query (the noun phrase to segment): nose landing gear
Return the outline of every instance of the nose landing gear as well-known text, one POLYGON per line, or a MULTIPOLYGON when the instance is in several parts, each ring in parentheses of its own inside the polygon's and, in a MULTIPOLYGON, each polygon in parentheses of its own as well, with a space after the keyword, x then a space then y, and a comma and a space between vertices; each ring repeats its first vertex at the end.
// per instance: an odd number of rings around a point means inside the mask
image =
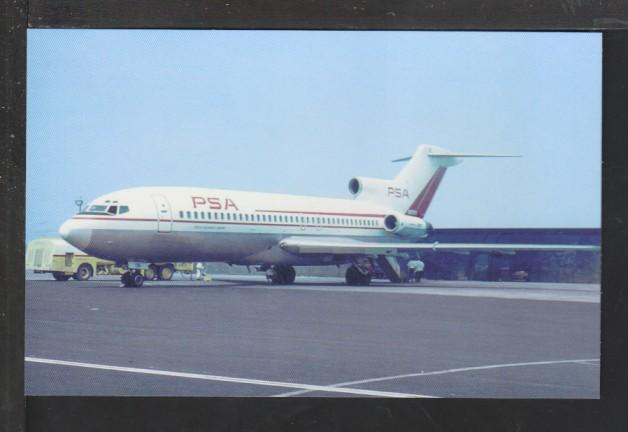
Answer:
POLYGON ((127 271, 122 274, 121 279, 121 287, 141 287, 144 282, 144 277, 139 270, 135 270, 131 271, 127 271))

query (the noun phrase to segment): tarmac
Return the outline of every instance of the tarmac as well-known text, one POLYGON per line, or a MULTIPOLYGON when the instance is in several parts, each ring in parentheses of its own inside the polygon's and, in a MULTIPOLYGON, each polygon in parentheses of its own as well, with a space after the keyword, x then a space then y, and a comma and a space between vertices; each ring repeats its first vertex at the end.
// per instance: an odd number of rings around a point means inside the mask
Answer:
POLYGON ((427 281, 407 286, 378 280, 368 287, 348 287, 338 278, 298 277, 294 286, 269 285, 262 276, 213 276, 212 281, 194 281, 182 278, 167 282, 147 282, 142 288, 123 288, 114 277, 99 277, 86 282, 56 282, 48 275, 30 275, 26 283, 26 336, 25 393, 29 395, 214 396, 422 397, 539 398, 599 398, 600 285, 509 282, 427 281))

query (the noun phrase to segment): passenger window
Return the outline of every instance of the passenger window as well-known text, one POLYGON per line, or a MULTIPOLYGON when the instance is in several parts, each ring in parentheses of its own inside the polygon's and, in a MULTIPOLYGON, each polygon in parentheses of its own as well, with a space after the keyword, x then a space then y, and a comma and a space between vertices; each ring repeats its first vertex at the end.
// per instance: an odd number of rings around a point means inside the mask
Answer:
POLYGON ((183 211, 179 211, 179 217, 182 218, 184 217, 184 213, 183 211))
POLYGON ((201 219, 205 219, 205 213, 203 210, 201 213, 200 211, 201 219))
POLYGON ((231 214, 228 213, 226 214, 227 220, 231 220, 231 214))
POLYGON ((194 219, 198 219, 198 213, 196 210, 194 213, 194 219))
POLYGON ((241 214, 239 214, 239 220, 242 221, 243 221, 243 215, 241 214))
POLYGON ((191 219, 191 213, 192 212, 188 211, 186 213, 187 218, 190 219, 191 219))
POLYGON ((211 220, 211 212, 207 212, 207 219, 210 220, 211 220))
POLYGON ((283 222, 283 218, 281 214, 279 217, 279 222, 283 222))
POLYGON ((264 221, 265 223, 266 219, 266 215, 262 215, 262 221, 264 221))
POLYGON ((220 219, 223 220, 225 219, 225 215, 224 213, 220 213, 220 219))

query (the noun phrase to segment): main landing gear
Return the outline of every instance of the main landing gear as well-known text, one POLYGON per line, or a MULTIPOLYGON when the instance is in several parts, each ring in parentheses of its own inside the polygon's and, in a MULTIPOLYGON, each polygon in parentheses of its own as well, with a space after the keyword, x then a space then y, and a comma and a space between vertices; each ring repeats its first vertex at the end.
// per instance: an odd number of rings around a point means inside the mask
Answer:
POLYGON ((151 281, 155 279, 166 281, 171 280, 175 272, 175 268, 173 264, 169 263, 167 264, 158 265, 154 264, 150 264, 148 268, 144 270, 144 276, 145 280, 151 281))
POLYGON ((291 284, 295 282, 296 273, 294 267, 287 265, 275 265, 266 270, 266 277, 268 281, 274 284, 291 284))
POLYGON ((360 268, 355 265, 350 265, 352 266, 348 267, 346 272, 345 277, 347 285, 354 286, 365 286, 370 285, 372 277, 371 272, 360 268))
POLYGON ((121 279, 121 286, 128 287, 141 287, 144 282, 144 277, 140 270, 135 270, 131 271, 127 271, 122 274, 121 279))

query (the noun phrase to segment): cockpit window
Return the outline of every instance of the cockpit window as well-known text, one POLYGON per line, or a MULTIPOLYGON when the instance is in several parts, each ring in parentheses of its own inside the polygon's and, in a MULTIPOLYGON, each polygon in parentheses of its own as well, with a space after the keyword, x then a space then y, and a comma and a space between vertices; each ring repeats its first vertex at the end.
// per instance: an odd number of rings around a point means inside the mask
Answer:
POLYGON ((105 205, 92 205, 86 210, 89 212, 105 212, 107 208, 107 206, 105 205))
POLYGON ((106 215, 113 216, 111 215, 121 214, 129 212, 129 206, 107 205, 95 205, 91 205, 85 210, 79 213, 80 214, 102 215, 106 215))

